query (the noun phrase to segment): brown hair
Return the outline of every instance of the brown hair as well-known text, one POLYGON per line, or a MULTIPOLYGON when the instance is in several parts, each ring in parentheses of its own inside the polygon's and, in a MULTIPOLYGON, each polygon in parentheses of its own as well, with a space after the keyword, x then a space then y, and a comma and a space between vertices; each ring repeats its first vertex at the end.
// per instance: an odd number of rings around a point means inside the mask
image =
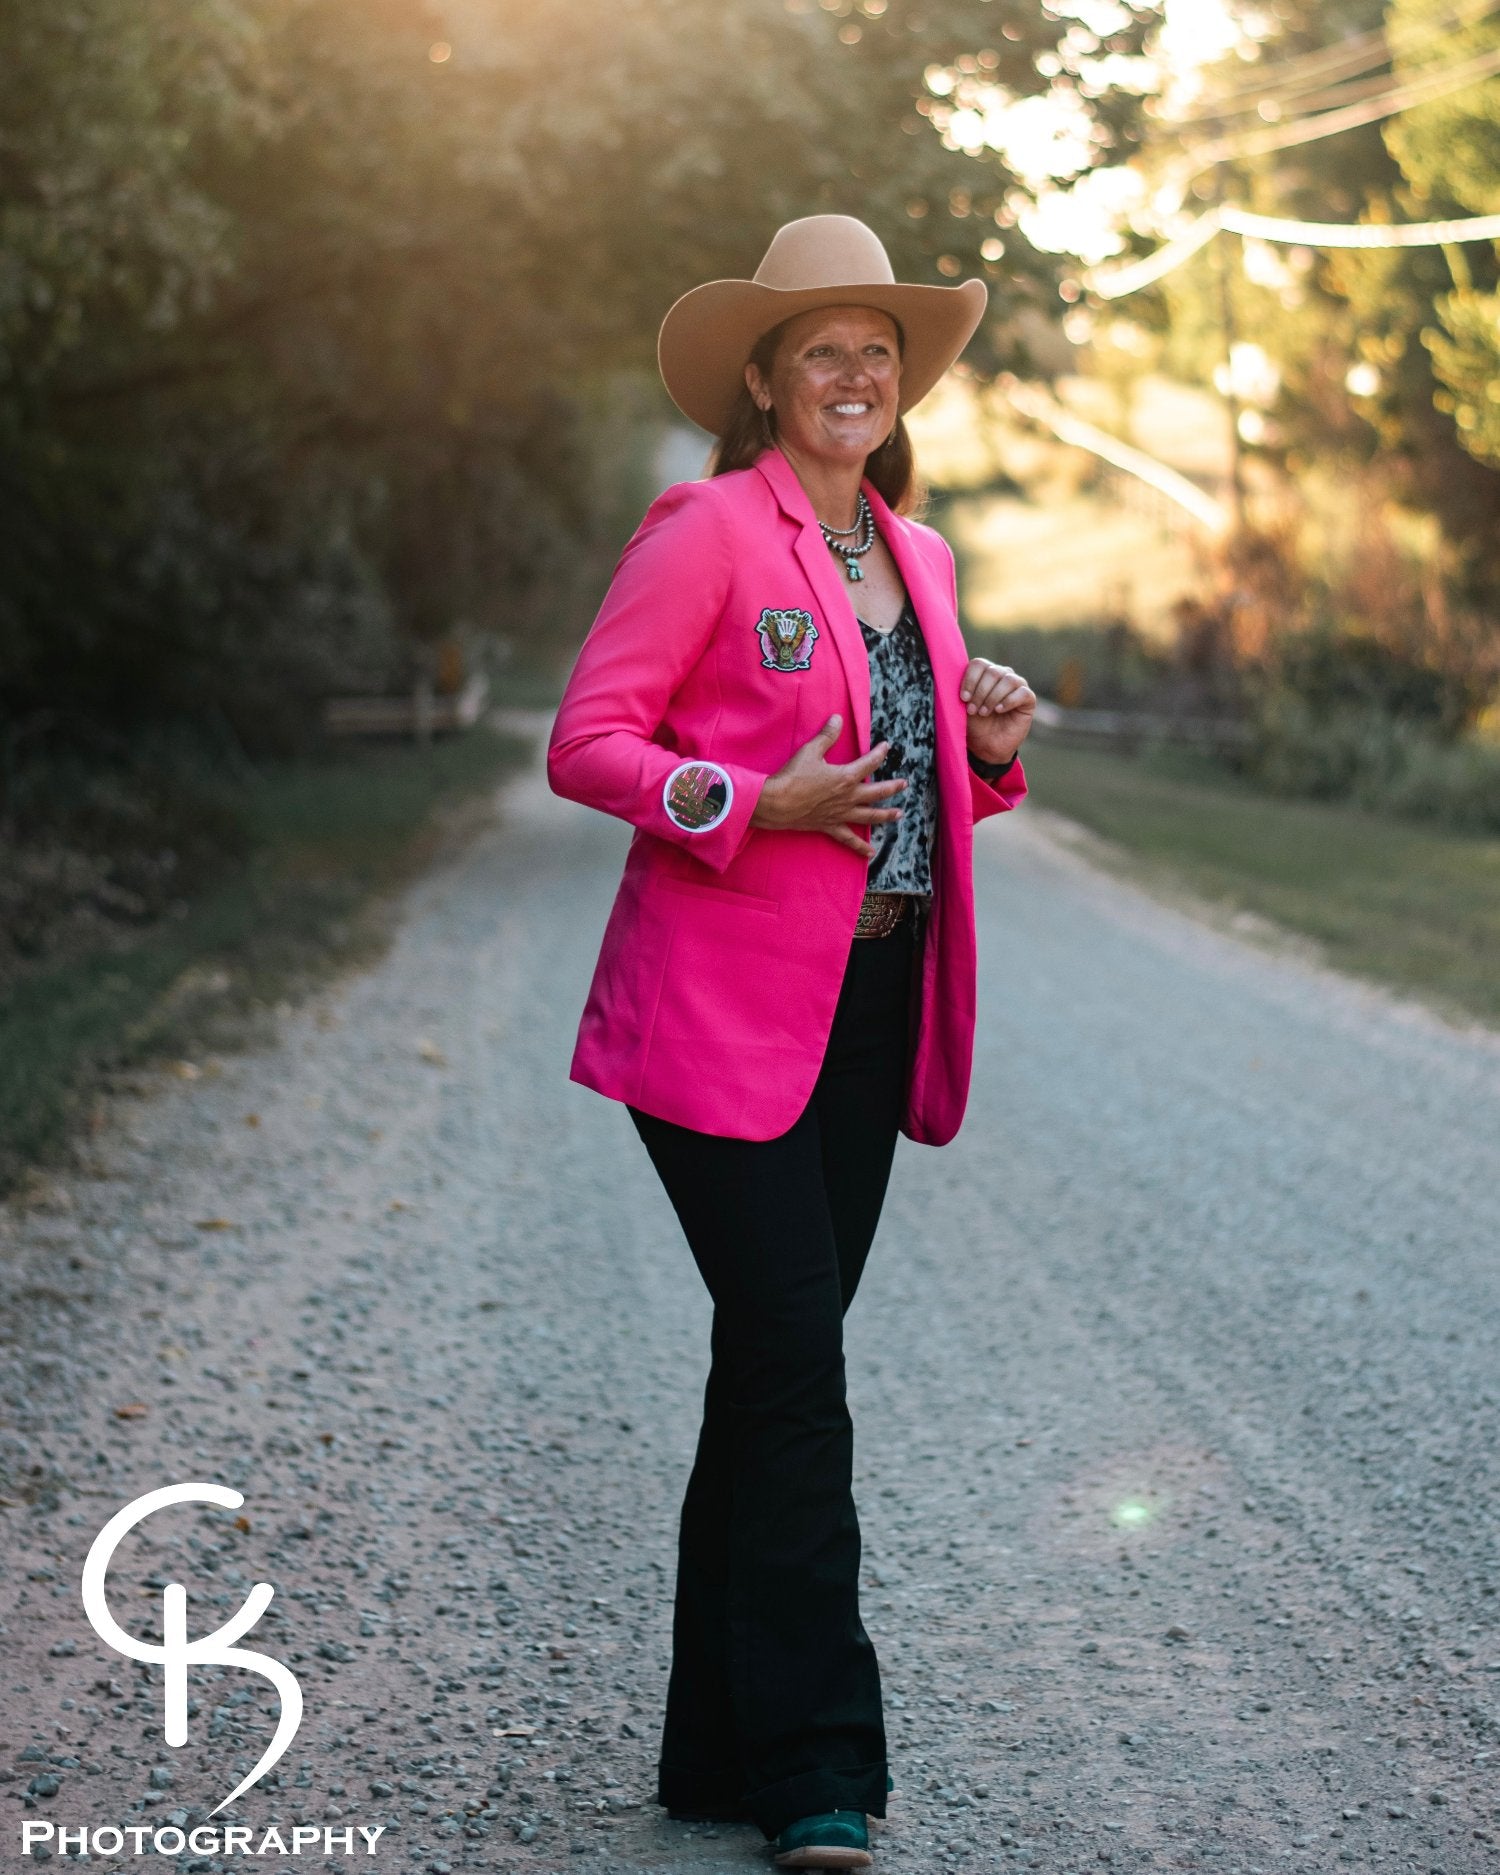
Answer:
MULTIPOLYGON (((890 438, 867 456, 865 475, 894 513, 909 514, 919 511, 927 494, 917 474, 912 444, 903 418, 899 418, 890 438)), ((711 459, 710 477, 750 467, 767 446, 774 446, 776 439, 775 411, 762 411, 743 382, 711 459)), ((747 361, 756 365, 764 378, 768 376, 790 319, 772 328, 758 340, 747 361)), ((893 319, 898 336, 898 355, 904 354, 904 332, 899 321, 893 319)))

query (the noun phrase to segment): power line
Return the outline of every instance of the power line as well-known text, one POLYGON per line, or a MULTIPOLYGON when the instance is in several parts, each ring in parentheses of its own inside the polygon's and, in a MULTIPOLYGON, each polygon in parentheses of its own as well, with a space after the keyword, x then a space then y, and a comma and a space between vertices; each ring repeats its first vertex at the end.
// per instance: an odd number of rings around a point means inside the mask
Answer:
POLYGON ((1064 443, 1080 447, 1157 490, 1213 533, 1223 533, 1229 528, 1229 516, 1223 505, 1181 473, 1068 411, 1037 387, 1001 380, 1001 394, 1017 412, 1042 424, 1064 443))
POLYGON ((1226 205, 1220 215, 1221 225, 1228 231, 1272 241, 1344 248, 1379 249, 1440 246, 1455 243, 1500 239, 1500 214, 1415 224, 1323 224, 1263 216, 1226 205))
POLYGON ((1091 269, 1082 276, 1084 285, 1099 297, 1107 299, 1120 298, 1149 286, 1174 271, 1209 243, 1222 228, 1222 209, 1215 208, 1201 215, 1186 232, 1152 254, 1137 261, 1110 267, 1091 269))
POLYGON ((1297 146, 1374 122, 1470 86, 1500 71, 1500 45, 1463 64, 1442 69, 1409 81, 1372 100, 1325 113, 1308 120, 1211 142, 1187 153, 1194 166, 1177 178, 1185 183, 1223 162, 1297 146))
MULTIPOLYGON (((1390 95, 1393 87, 1393 75, 1385 70, 1370 77, 1339 82, 1317 91, 1301 90, 1283 95, 1270 93, 1248 100, 1222 116, 1257 116, 1264 122, 1278 123, 1289 116, 1297 123, 1320 121, 1318 114, 1366 100, 1390 95)), ((1176 134, 1183 126, 1175 119, 1169 127, 1176 134)))
POLYGON ((1325 85, 1346 78, 1355 78, 1391 62, 1394 56, 1406 57, 1456 30, 1479 24, 1500 10, 1500 0, 1481 0, 1477 6, 1459 7, 1443 19, 1403 29, 1382 26, 1332 46, 1283 59, 1225 87, 1214 102, 1172 121, 1174 129, 1258 109, 1268 94, 1293 95, 1311 85, 1325 85))
POLYGON ((1098 297, 1112 300, 1131 294, 1165 277, 1211 241, 1221 230, 1276 243, 1348 249, 1387 249, 1433 247, 1483 240, 1500 240, 1500 214, 1405 225, 1319 223, 1261 215, 1226 204, 1203 213, 1182 235, 1138 262, 1088 271, 1083 282, 1098 297))
MULTIPOLYGON (((1383 27, 1347 40, 1342 44, 1277 62, 1226 86, 1221 96, 1230 102, 1248 93, 1258 96, 1268 88, 1299 88, 1304 85, 1330 82, 1344 76, 1358 76, 1390 61, 1390 48, 1383 27)), ((1195 117, 1213 117, 1221 114, 1210 105, 1195 113, 1195 117)))

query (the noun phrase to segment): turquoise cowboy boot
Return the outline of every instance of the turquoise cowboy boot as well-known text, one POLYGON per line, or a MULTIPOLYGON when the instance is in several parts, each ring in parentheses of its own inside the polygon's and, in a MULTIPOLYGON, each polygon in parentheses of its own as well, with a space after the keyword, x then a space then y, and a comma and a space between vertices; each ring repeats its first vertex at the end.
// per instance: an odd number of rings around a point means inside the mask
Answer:
POLYGON ((870 1868, 874 1864, 869 1852, 867 1823, 864 1811, 838 1810, 833 1812, 799 1819, 787 1825, 775 1838, 774 1861, 778 1867, 835 1870, 870 1868))

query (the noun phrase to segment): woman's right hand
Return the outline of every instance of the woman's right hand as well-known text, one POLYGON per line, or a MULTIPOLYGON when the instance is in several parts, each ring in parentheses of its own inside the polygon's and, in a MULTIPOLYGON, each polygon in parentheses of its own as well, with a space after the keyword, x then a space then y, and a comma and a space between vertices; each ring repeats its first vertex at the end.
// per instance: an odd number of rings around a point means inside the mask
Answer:
POLYGON ((829 763, 825 757, 840 732, 843 718, 835 713, 820 732, 799 749, 781 770, 766 778, 749 825, 771 829, 822 831, 866 860, 873 858, 874 847, 847 824, 889 822, 900 818, 902 810, 877 805, 908 785, 902 778, 874 784, 866 778, 882 764, 890 744, 883 740, 864 756, 844 764, 829 763))

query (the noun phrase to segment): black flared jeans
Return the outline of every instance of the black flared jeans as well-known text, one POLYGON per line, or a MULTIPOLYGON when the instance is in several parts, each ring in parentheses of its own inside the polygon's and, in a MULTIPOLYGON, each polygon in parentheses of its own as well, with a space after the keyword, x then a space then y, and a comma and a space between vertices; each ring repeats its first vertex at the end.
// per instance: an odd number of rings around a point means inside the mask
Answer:
POLYGON ((860 1531, 852 1491, 853 1430, 847 1400, 842 1322, 860 1279, 884 1200, 904 1103, 919 934, 910 918, 885 938, 853 940, 825 1058, 808 1106, 786 1134, 761 1142, 705 1134, 629 1109, 674 1207, 714 1306, 703 1420, 680 1520, 672 1663, 659 1764, 658 1801, 673 1809, 744 1807, 769 1839, 798 1817, 840 1809, 886 1815, 887 1757, 878 1662, 859 1610, 860 1531))

